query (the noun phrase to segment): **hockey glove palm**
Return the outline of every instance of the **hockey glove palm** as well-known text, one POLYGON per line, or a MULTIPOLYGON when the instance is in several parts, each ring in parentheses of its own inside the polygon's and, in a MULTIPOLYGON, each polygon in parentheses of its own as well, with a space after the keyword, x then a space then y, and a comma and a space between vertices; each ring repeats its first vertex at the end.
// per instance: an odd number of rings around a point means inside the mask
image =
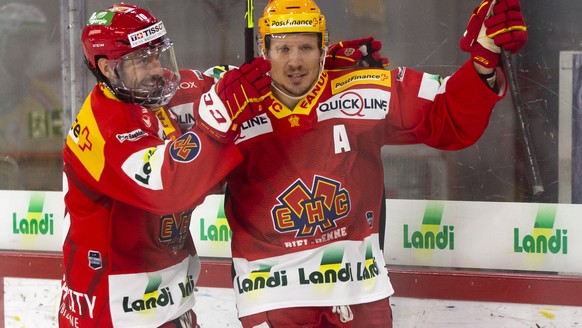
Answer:
POLYGON ((211 136, 222 142, 228 142, 233 140, 238 136, 241 124, 265 112, 272 102, 270 89, 271 79, 268 73, 271 67, 270 63, 259 56, 249 64, 243 64, 240 68, 227 71, 211 90, 202 96, 202 100, 198 112, 198 124, 207 130, 211 136))
POLYGON ((506 49, 514 53, 520 50, 527 43, 527 30, 523 16, 520 10, 520 5, 519 0, 483 0, 479 6, 475 9, 468 23, 465 33, 459 42, 460 48, 464 51, 469 52, 476 63, 488 68, 492 68, 498 65, 500 56, 501 48, 506 49))
POLYGON ((382 46, 381 41, 377 40, 371 37, 361 39, 344 41, 331 45, 325 60, 325 68, 329 70, 334 69, 357 67, 372 67, 385 68, 389 62, 387 57, 382 57, 379 52, 382 46))

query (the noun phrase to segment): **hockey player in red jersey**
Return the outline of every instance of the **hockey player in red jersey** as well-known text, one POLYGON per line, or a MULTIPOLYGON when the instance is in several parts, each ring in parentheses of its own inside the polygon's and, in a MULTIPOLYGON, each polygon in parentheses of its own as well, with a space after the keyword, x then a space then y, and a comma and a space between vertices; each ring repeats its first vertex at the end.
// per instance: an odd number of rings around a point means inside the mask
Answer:
MULTIPOLYGON (((244 327, 392 327, 389 299, 393 292, 380 245, 380 230, 384 182, 381 149, 383 145, 422 144, 445 150, 457 150, 470 146, 478 140, 486 128, 494 106, 505 94, 506 83, 502 69, 498 66, 500 47, 516 52, 526 43, 527 33, 517 0, 485 1, 474 12, 461 42, 461 49, 470 53, 471 58, 450 77, 444 78, 406 68, 390 70, 375 68, 324 69, 327 45, 326 20, 313 0, 270 0, 259 20, 260 48, 264 57, 271 62, 272 96, 267 112, 243 124, 240 136, 235 141, 243 156, 243 162, 229 175, 225 199, 226 216, 232 231, 233 283, 239 317, 244 327)), ((373 41, 367 39, 338 45, 327 59, 339 62, 353 56, 353 50, 373 41)))
POLYGON ((226 74, 236 86, 212 86, 215 80, 196 71, 183 71, 195 92, 189 96, 197 102, 197 125, 186 131, 181 131, 167 105, 179 107, 181 99, 172 99, 180 81, 171 41, 166 35, 165 26, 147 11, 133 5, 120 3, 92 15, 82 33, 82 43, 87 65, 97 79, 97 83, 80 110, 68 133, 63 153, 64 160, 66 213, 70 223, 63 246, 64 264, 59 320, 60 327, 197 327, 193 293, 200 268, 200 264, 189 229, 192 210, 214 187, 219 186, 227 173, 241 161, 241 155, 231 141, 239 131, 240 123, 262 112, 261 100, 270 93, 270 78, 264 74, 271 68, 263 58, 226 74), (213 106, 223 102, 230 106, 222 121, 228 121, 227 127, 219 131, 204 123, 205 118, 212 116, 213 106), (212 101, 200 101, 201 93, 211 90, 216 96, 212 101), (239 100, 232 106, 233 96, 239 100))

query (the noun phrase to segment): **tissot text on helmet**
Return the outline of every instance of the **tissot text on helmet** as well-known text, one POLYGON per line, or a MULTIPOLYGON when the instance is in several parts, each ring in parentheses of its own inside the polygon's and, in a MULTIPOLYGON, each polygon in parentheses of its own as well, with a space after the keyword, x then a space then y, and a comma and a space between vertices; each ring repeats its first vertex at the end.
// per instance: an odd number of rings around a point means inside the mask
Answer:
POLYGON ((167 33, 165 29, 162 21, 158 22, 158 23, 151 26, 130 34, 128 36, 131 46, 134 47, 147 43, 161 37, 167 33))

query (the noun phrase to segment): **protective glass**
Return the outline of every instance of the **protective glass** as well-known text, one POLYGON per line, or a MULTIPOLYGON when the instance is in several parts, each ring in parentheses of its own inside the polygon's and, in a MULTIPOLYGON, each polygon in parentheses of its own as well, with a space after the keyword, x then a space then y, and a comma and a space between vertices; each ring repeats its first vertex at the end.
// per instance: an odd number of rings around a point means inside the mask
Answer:
POLYGON ((117 95, 121 100, 151 108, 155 108, 163 106, 167 104, 175 93, 179 83, 180 77, 173 46, 173 42, 170 39, 166 38, 159 43, 155 45, 137 50, 127 54, 116 60, 111 60, 110 64, 114 69, 117 77, 117 81, 111 81, 111 85, 117 95))

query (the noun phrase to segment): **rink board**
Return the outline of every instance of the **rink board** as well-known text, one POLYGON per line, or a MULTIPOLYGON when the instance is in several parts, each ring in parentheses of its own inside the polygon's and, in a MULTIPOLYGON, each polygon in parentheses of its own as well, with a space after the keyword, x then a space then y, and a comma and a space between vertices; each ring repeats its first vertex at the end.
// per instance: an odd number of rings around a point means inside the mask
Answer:
MULTIPOLYGON (((385 256, 397 297, 576 306, 582 306, 582 281, 582 225, 580 205, 559 204, 433 201, 419 200, 386 200, 388 219, 386 227, 385 256)), ((63 271, 61 249, 64 231, 68 220, 63 220, 64 208, 61 192, 0 191, 0 250, 0 278, 8 277, 60 279, 63 271)), ((203 257, 202 271, 198 282, 200 286, 228 288, 232 287, 230 261, 230 231, 221 207, 223 196, 214 195, 206 198, 205 202, 194 211, 191 229, 199 254, 203 257)))
MULTIPOLYGON (((582 205, 496 202, 469 202, 413 200, 386 200, 387 218, 385 237, 385 261, 391 266, 426 266, 442 268, 551 272, 578 275, 582 273, 582 205)), ((0 191, 0 249, 23 251, 60 252, 67 219, 63 220, 64 210, 62 192, 0 191)), ((190 229, 200 256, 216 258, 231 258, 230 247, 231 232, 222 208, 223 195, 211 195, 194 211, 190 229)))

